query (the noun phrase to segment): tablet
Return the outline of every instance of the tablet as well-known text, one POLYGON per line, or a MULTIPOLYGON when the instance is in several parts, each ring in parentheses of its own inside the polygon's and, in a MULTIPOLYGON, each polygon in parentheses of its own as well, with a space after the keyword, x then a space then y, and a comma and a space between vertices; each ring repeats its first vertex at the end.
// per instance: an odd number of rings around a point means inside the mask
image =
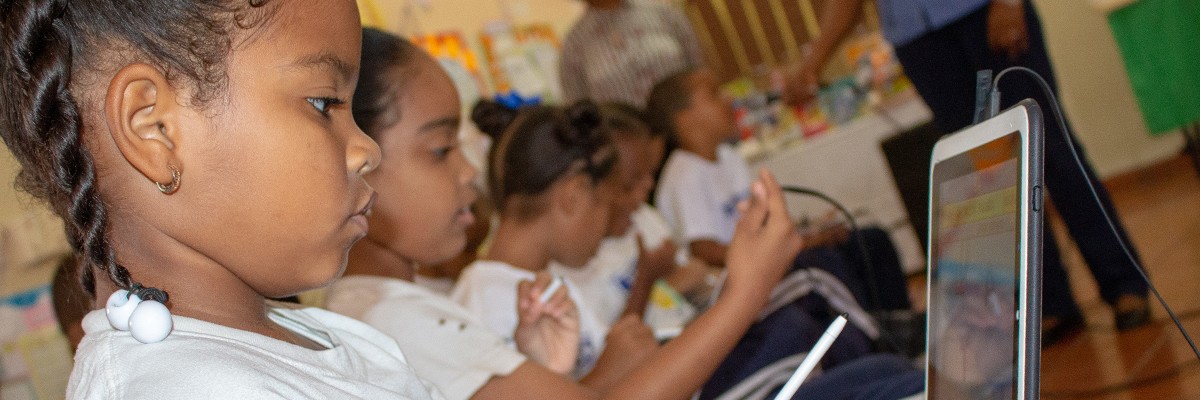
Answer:
POLYGON ((931 163, 928 262, 928 300, 926 380, 927 399, 1037 399, 1039 394, 1040 344, 1041 247, 1043 200, 1042 116, 1036 102, 1026 100, 992 118, 940 139, 934 147, 931 163))

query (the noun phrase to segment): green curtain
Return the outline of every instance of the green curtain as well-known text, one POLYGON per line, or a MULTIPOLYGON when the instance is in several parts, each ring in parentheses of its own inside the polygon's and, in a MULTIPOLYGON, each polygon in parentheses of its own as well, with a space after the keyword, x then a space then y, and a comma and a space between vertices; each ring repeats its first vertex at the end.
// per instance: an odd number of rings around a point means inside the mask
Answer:
POLYGON ((1164 134, 1186 125, 1200 121, 1200 0, 1139 0, 1130 5, 1109 13, 1108 20, 1118 44, 1142 113, 1149 129, 1154 134, 1164 134))

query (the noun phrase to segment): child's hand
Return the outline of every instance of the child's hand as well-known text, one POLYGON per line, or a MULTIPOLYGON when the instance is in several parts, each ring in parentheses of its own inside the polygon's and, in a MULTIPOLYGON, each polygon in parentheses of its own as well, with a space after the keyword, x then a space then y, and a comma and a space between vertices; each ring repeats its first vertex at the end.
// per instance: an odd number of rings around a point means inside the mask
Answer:
POLYGON ((519 318, 514 337, 518 350, 536 362, 555 372, 567 374, 573 370, 578 356, 580 337, 580 328, 579 317, 576 306, 569 296, 566 285, 560 286, 545 304, 538 300, 553 280, 549 273, 542 272, 532 281, 523 281, 518 284, 518 299, 517 310, 519 318))
POLYGON ((615 384, 648 359, 659 347, 651 329, 642 322, 641 318, 635 315, 625 315, 614 323, 606 337, 605 348, 589 376, 584 378, 585 384, 594 388, 603 389, 615 384))
POLYGON ((671 240, 665 240, 655 249, 647 250, 644 246, 641 235, 636 235, 638 250, 637 274, 644 274, 651 281, 655 281, 667 275, 672 272, 675 266, 675 255, 678 249, 671 240))
POLYGON ((638 316, 626 315, 613 324, 606 338, 605 351, 612 347, 619 354, 633 365, 639 364, 659 346, 652 331, 638 316))
POLYGON ((764 169, 759 171, 759 180, 753 184, 751 198, 739 205, 742 216, 737 225, 726 259, 728 274, 725 290, 735 295, 746 296, 764 302, 774 286, 788 269, 802 245, 802 241, 788 215, 781 190, 775 178, 764 169))
POLYGON ((804 243, 804 248, 815 248, 840 245, 849 239, 850 231, 849 226, 839 220, 840 214, 835 210, 830 210, 816 223, 810 228, 801 232, 804 243))

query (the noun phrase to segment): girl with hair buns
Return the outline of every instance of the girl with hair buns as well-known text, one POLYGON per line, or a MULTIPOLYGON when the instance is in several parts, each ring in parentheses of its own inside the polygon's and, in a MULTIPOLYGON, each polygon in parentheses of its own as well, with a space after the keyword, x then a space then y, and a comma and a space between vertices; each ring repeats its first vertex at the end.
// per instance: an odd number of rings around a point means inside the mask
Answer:
POLYGON ((349 104, 358 72, 360 37, 358 12, 353 1, 241 0, 10 0, 0 3, 0 71, 0 135, 21 165, 18 185, 44 201, 64 220, 85 290, 107 308, 88 313, 66 395, 71 399, 162 398, 180 399, 441 398, 417 379, 393 340, 361 322, 315 308, 294 308, 266 300, 326 285, 342 272, 350 246, 365 234, 374 193, 362 178, 379 163, 379 148, 352 121, 349 104))
MULTIPOLYGON (((441 262, 461 252, 465 237, 463 229, 470 221, 466 207, 475 198, 469 183, 476 173, 465 161, 456 141, 461 106, 450 79, 430 57, 404 40, 377 30, 364 30, 362 70, 354 100, 356 121, 384 150, 378 171, 367 178, 381 189, 367 238, 352 248, 347 277, 334 284, 327 298, 330 309, 361 319, 395 338, 418 373, 454 399, 561 399, 610 398, 685 399, 695 393, 754 320, 800 243, 788 219, 777 184, 766 174, 746 207, 747 217, 730 252, 730 281, 718 302, 672 342, 644 354, 639 364, 609 351, 580 385, 547 366, 564 372, 575 367, 579 318, 570 300, 570 290, 557 290, 545 305, 539 301, 550 282, 548 275, 532 273, 496 286, 496 291, 510 300, 499 312, 520 316, 513 331, 495 333, 480 316, 411 282, 416 265, 441 262), (530 351, 528 359, 509 346, 530 351), (547 342, 527 339, 528 333, 547 342)), ((613 149, 595 126, 594 108, 582 106, 571 109, 579 123, 572 125, 566 109, 546 107, 521 118, 522 135, 536 134, 539 145, 561 148, 565 153, 538 152, 548 158, 538 165, 544 188, 529 192, 530 181, 511 185, 503 208, 501 218, 514 218, 514 211, 525 211, 523 223, 546 218, 564 219, 562 199, 579 201, 570 218, 600 206, 613 149), (516 196, 527 202, 511 203, 516 196)), ((508 260, 516 245, 547 249, 548 239, 512 242, 511 225, 498 243, 508 248, 490 253, 491 260, 508 260)), ((515 113, 483 112, 480 117, 497 117, 495 126, 502 130, 514 121, 515 113)), ((587 259, 595 246, 575 244, 568 260, 587 259)), ((602 235, 608 220, 588 215, 602 235)), ((561 230, 542 234, 558 234, 564 246, 572 232, 561 230)), ((630 319, 628 331, 638 331, 637 319, 630 319)), ((545 267, 545 262, 516 264, 545 267)), ((528 159, 533 151, 513 155, 528 159)))
MULTIPOLYGON (((510 337, 518 319, 513 306, 526 300, 514 298, 510 287, 547 269, 552 260, 569 267, 580 267, 593 256, 608 227, 611 199, 622 186, 613 173, 617 152, 610 136, 611 130, 592 103, 584 101, 566 108, 537 106, 514 111, 489 102, 479 103, 471 115, 481 129, 496 138, 489 159, 488 187, 501 219, 487 255, 464 271, 450 297, 484 321, 497 334, 510 337)), ((754 205, 758 207, 755 219, 739 226, 741 240, 746 240, 770 217, 769 225, 789 231, 764 243, 742 242, 740 251, 729 259, 740 264, 717 303, 664 348, 658 350, 648 330, 634 314, 617 321, 605 337, 605 324, 579 300, 577 287, 568 279, 563 286, 576 304, 581 327, 579 356, 574 373, 586 385, 599 389, 639 390, 622 386, 632 377, 647 377, 640 383, 655 386, 674 381, 675 390, 692 387, 667 397, 687 396, 703 383, 750 325, 782 271, 776 263, 795 253, 799 241, 790 228, 772 218, 787 216, 772 177, 764 172, 755 186, 754 205), (629 370, 642 371, 647 375, 626 374, 629 370), (752 286, 754 291, 740 292, 752 286)))

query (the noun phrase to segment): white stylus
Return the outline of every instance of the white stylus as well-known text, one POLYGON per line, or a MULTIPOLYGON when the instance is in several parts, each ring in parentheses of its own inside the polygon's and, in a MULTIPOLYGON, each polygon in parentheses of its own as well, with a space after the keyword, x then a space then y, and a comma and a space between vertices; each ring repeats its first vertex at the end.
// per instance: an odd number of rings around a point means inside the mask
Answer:
POLYGON ((818 340, 812 349, 805 358, 774 399, 779 400, 791 399, 798 389, 825 354, 839 335, 847 323, 846 314, 842 314, 836 318, 818 340))
POLYGON ((562 286, 563 282, 563 278, 555 276, 550 283, 543 293, 539 296, 539 302, 544 304, 549 301, 556 291, 562 286))

